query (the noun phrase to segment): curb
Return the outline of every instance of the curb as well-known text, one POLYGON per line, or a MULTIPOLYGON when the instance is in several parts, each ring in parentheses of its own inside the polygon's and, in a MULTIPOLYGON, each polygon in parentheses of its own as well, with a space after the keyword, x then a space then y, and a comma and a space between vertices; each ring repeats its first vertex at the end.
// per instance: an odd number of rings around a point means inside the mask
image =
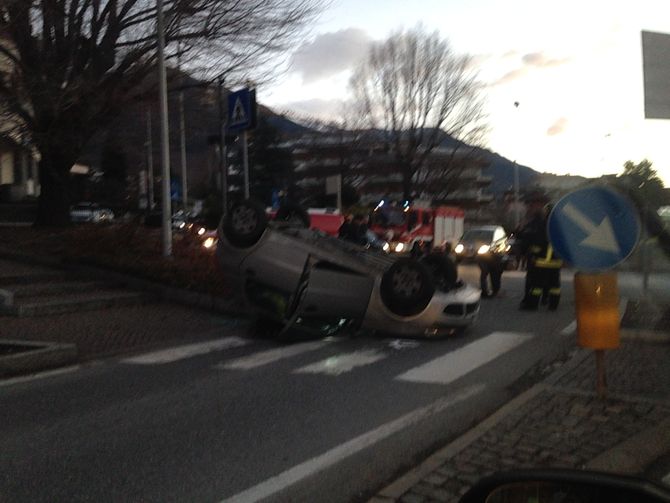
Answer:
POLYGON ((643 431, 596 457, 586 465, 586 469, 635 475, 643 471, 645 467, 666 453, 670 451, 670 417, 666 419, 656 426, 643 431))
MULTIPOLYGON (((510 414, 545 391, 554 389, 560 392, 567 391, 556 385, 562 378, 578 367, 591 356, 591 351, 577 349, 569 360, 558 369, 541 381, 508 402, 481 422, 426 459, 416 467, 407 472, 379 491, 366 502, 369 503, 396 503, 406 493, 446 461, 455 456, 498 424, 510 414)), ((670 419, 666 419, 658 425, 641 432, 620 444, 602 453, 588 463, 585 468, 603 471, 613 471, 615 465, 620 472, 622 468, 617 463, 622 462, 627 473, 634 474, 659 457, 670 450, 670 419)), ((589 395, 595 395, 591 392, 585 392, 589 395)))
POLYGON ((164 300, 199 308, 219 313, 238 317, 250 314, 246 307, 236 302, 209 294, 190 291, 175 287, 168 286, 149 280, 143 279, 124 273, 96 266, 47 257, 28 254, 21 254, 0 248, 0 258, 16 261, 33 265, 52 267, 72 272, 88 278, 99 278, 141 290, 149 292, 164 300))
POLYGON ((446 460, 454 456, 480 437, 514 411, 535 397, 548 387, 543 383, 538 383, 504 405, 483 421, 429 457, 418 466, 378 492, 368 503, 380 503, 388 501, 393 502, 397 500, 422 479, 437 468, 446 460))
POLYGON ((4 356, 0 356, 0 376, 5 377, 12 375, 28 373, 50 368, 63 366, 74 363, 77 359, 77 348, 75 344, 41 342, 16 340, 8 340, 0 339, 0 344, 10 344, 25 347, 35 348, 24 351, 4 356))

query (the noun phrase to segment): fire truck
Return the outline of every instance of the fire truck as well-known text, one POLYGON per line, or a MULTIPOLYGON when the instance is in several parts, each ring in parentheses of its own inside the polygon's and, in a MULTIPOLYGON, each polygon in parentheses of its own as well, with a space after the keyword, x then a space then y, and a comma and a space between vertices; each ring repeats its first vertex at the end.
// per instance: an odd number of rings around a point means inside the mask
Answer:
POLYGON ((439 206, 433 207, 417 204, 411 205, 407 202, 400 206, 389 204, 381 201, 374 210, 372 217, 372 229, 379 237, 388 241, 393 253, 415 253, 430 249, 437 250, 444 249, 447 245, 453 248, 463 234, 464 218, 464 212, 461 208, 449 206, 439 206))

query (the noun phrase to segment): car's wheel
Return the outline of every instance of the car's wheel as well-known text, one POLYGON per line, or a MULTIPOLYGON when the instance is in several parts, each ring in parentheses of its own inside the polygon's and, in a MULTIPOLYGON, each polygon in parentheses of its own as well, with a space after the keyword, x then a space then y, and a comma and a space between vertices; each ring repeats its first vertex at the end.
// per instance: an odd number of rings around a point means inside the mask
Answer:
POLYGON ((309 215, 307 211, 299 205, 288 203, 280 206, 275 216, 274 220, 289 223, 296 226, 307 228, 309 228, 311 223, 309 215))
POLYGON ((245 248, 253 245, 260 239, 267 226, 267 219, 264 207, 255 201, 247 200, 243 200, 233 204, 229 211, 224 218, 224 222, 222 228, 224 236, 232 245, 245 248))
POLYGON ((429 270, 436 284, 441 285, 444 290, 451 290, 455 286, 458 279, 458 275, 456 266, 452 261, 452 260, 443 254, 437 253, 431 253, 421 259, 421 263, 429 270))
POLYGON ((382 301, 392 313, 402 316, 411 316, 422 312, 428 305, 435 291, 435 287, 429 271, 418 261, 408 258, 402 258, 395 261, 384 274, 381 281, 380 290, 382 301))

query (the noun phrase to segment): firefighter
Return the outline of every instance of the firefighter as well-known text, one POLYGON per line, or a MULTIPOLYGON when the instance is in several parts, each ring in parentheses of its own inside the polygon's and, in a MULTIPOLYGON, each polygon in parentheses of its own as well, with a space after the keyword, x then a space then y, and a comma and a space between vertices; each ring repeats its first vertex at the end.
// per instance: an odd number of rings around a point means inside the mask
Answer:
POLYGON ((529 202, 531 212, 531 218, 521 231, 520 236, 524 243, 527 259, 527 270, 524 297, 519 308, 523 310, 537 310, 540 304, 548 304, 549 310, 556 310, 560 300, 560 269, 562 265, 562 261, 556 254, 547 236, 547 220, 552 208, 551 205, 545 204, 546 200, 543 196, 535 196, 529 202))

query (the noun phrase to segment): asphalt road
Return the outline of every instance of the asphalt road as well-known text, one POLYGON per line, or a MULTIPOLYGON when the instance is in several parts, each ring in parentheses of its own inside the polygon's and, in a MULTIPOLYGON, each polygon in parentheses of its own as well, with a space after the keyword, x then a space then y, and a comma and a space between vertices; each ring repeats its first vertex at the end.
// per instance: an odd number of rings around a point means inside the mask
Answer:
MULTIPOLYGON (((506 272, 500 299, 483 300, 479 323, 461 336, 438 340, 416 340, 360 336, 347 336, 288 345, 265 339, 221 333, 213 342, 99 362, 34 379, 0 382, 0 502, 96 501, 191 502, 311 501, 328 502, 361 501, 434 450, 478 422, 541 376, 540 371, 574 347, 574 307, 569 276, 565 279, 564 298, 558 312, 518 312, 524 274, 506 272)), ((465 265, 460 272, 465 281, 478 284, 476 269, 465 265)))

